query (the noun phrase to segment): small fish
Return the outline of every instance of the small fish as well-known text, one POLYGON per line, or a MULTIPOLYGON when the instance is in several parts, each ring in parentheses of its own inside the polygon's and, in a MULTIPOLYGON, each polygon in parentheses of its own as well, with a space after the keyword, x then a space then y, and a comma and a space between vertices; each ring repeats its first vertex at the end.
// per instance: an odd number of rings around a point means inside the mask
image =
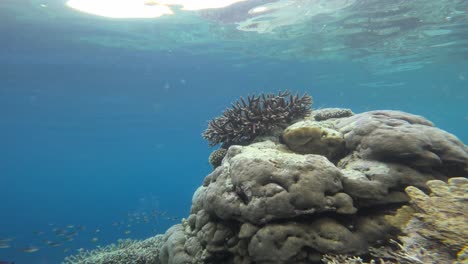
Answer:
POLYGON ((4 249, 12 247, 8 244, 4 243, 0 243, 0 249, 4 249))
POLYGON ((33 253, 39 251, 39 248, 34 246, 29 246, 31 247, 22 248, 20 251, 27 253, 33 253))
POLYGON ((62 243, 58 242, 52 242, 48 244, 49 246, 54 247, 58 247, 64 245, 62 243))
POLYGON ((71 248, 66 248, 62 251, 65 253, 71 250, 69 249, 71 248))
POLYGON ((5 243, 10 242, 14 240, 14 238, 3 238, 5 239, 0 239, 0 243, 5 243))
POLYGON ((53 230, 54 234, 57 234, 55 235, 60 236, 65 235, 66 231, 62 229, 58 228, 54 228, 53 230))
POLYGON ((95 233, 99 233, 101 230, 100 229, 96 229, 95 232, 95 233))
POLYGON ((97 237, 93 237, 91 240, 91 242, 95 243, 96 242, 99 240, 97 237))
POLYGON ((42 235, 46 233, 43 231, 34 231, 33 234, 38 235, 42 235))
POLYGON ((69 229, 72 229, 76 226, 72 225, 67 225, 68 230, 69 229))
POLYGON ((126 230, 125 229, 124 234, 129 235, 127 234, 131 234, 131 231, 130 230, 126 230))
POLYGON ((67 233, 64 235, 68 238, 69 237, 73 237, 77 235, 79 233, 75 232, 69 232, 71 233, 67 233))

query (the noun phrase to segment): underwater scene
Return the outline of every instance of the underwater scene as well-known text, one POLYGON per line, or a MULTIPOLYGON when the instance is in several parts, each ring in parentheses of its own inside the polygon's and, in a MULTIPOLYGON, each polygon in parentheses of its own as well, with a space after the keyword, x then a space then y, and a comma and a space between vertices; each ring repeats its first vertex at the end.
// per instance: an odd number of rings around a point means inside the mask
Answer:
POLYGON ((0 0, 0 264, 191 264, 253 264, 374 263, 385 264, 468 263, 468 16, 468 0, 130 0, 0 0))

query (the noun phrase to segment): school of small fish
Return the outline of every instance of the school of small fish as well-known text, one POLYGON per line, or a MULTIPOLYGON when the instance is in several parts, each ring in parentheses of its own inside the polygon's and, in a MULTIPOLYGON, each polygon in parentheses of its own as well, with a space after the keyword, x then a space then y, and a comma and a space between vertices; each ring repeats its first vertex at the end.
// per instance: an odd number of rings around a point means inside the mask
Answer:
MULTIPOLYGON (((21 246, 17 247, 16 238, 14 237, 10 237, 0 238, 0 254, 3 250, 7 250, 12 248, 24 253, 31 254, 40 251, 41 248, 61 248, 64 253, 71 251, 73 247, 72 241, 73 241, 81 234, 86 234, 91 237, 90 241, 93 245, 100 241, 99 234, 101 234, 101 228, 90 228, 80 225, 68 225, 61 227, 54 224, 49 224, 49 229, 36 231, 33 232, 34 237, 39 238, 43 241, 41 244, 21 246)), ((114 229, 112 232, 119 232, 126 237, 132 234, 132 227, 142 224, 147 224, 162 219, 168 221, 178 221, 180 220, 176 217, 168 215, 167 212, 162 212, 155 210, 150 212, 128 213, 125 220, 112 222, 110 226, 114 229)), ((0 264, 14 264, 11 262, 0 260, 0 264)))

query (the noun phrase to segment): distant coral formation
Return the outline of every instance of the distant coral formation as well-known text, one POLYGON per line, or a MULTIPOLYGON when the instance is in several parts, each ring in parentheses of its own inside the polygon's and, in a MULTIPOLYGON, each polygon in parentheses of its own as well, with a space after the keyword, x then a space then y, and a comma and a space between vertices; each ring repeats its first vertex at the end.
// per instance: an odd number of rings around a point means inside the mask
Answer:
POLYGON ((310 109, 312 102, 312 97, 306 94, 301 97, 298 94, 294 96, 287 91, 276 94, 263 94, 256 96, 248 96, 246 101, 242 96, 238 101, 232 104, 232 108, 226 109, 221 116, 215 118, 209 122, 208 127, 204 132, 202 136, 209 141, 210 146, 214 146, 220 143, 226 148, 234 144, 244 145, 250 143, 254 138, 267 132, 278 126, 287 126, 292 120, 303 118, 310 113, 310 109))
MULTIPOLYGON (((148 264, 212 264, 216 263, 235 264, 387 263, 460 263, 467 262, 467 207, 468 147, 454 136, 436 127, 423 117, 398 111, 373 111, 357 114, 339 110, 322 110, 323 117, 308 113, 306 106, 311 99, 295 97, 281 93, 274 96, 254 97, 238 102, 221 117, 211 121, 205 135, 212 145, 223 142, 227 150, 212 155, 211 159, 216 168, 204 180, 193 196, 190 215, 148 245, 154 249, 142 248, 148 264), (297 109, 295 116, 289 112, 284 116, 272 109, 297 109), (288 120, 294 123, 284 126, 269 130, 277 122, 284 124, 288 120), (264 115, 269 121, 262 124, 264 115), (298 116, 303 116, 301 120, 293 120, 298 116)), ((134 250, 142 246, 135 246, 82 253, 77 263, 141 263, 137 262, 104 262, 127 255, 142 259, 134 250)))
POLYGON ((162 246, 162 234, 143 241, 129 240, 131 239, 119 240, 118 243, 109 245, 105 247, 99 247, 95 250, 89 251, 82 250, 77 254, 66 258, 63 262, 63 264, 98 264, 125 263, 140 264, 159 263, 159 251, 162 246))

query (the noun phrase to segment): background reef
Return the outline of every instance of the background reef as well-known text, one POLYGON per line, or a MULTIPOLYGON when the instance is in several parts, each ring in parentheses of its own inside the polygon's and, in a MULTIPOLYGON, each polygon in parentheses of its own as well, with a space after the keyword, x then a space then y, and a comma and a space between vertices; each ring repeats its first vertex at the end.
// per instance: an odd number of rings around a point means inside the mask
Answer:
MULTIPOLYGON (((292 122, 286 127, 265 132, 243 145, 230 144, 229 148, 215 154, 217 163, 213 172, 208 175, 193 196, 190 214, 182 222, 171 227, 167 232, 144 241, 130 241, 69 257, 63 263, 237 263, 241 264, 282 263, 373 263, 374 259, 383 263, 465 263, 468 236, 465 230, 468 165, 468 148, 453 135, 436 127, 423 117, 399 111, 381 110, 354 114, 350 109, 321 109, 292 122), (447 204, 454 206, 447 210, 447 204)), ((248 107, 247 103, 238 107, 248 107)))

